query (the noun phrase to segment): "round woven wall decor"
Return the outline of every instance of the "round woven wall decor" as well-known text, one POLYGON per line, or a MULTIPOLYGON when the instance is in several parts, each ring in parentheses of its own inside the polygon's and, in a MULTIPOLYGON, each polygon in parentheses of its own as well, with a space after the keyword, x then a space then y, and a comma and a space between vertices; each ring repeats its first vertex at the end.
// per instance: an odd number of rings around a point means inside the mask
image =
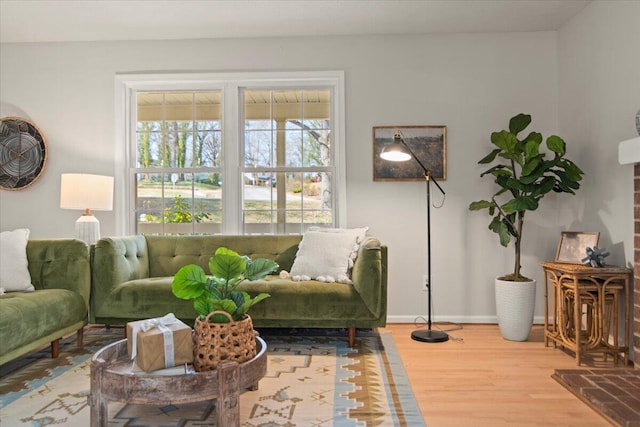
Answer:
POLYGON ((7 190, 19 190, 27 187, 37 180, 44 170, 46 165, 48 154, 48 148, 44 136, 35 124, 25 119, 16 117, 5 117, 0 120, 0 188, 7 190))

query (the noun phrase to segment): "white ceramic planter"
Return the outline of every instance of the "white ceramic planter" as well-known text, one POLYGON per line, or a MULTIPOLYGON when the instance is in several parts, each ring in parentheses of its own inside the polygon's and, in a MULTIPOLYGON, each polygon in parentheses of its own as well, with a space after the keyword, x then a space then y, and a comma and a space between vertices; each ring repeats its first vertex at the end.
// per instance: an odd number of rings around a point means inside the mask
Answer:
POLYGON ((524 282, 514 282, 495 279, 495 293, 497 314, 499 326, 502 335, 505 339, 515 341, 527 341, 532 327, 535 303, 535 299, 536 281, 524 282))

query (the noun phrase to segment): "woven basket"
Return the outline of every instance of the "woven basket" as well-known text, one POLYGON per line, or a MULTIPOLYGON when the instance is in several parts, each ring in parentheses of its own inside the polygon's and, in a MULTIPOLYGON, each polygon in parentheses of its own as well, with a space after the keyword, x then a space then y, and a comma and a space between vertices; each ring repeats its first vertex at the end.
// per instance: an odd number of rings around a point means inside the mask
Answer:
POLYGON ((197 372, 215 370, 220 363, 226 361, 233 361, 240 364, 252 359, 256 354, 256 343, 252 320, 250 316, 246 314, 240 321, 234 321, 230 315, 223 311, 214 311, 203 320, 196 318, 194 326, 194 367, 197 372), (210 323, 209 318, 215 314, 223 314, 229 319, 229 323, 210 323))

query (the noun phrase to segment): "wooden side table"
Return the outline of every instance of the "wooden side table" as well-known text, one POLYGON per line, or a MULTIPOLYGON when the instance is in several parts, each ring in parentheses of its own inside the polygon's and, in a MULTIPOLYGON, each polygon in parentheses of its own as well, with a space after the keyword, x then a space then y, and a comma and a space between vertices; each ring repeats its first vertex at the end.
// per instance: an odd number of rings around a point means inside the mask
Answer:
POLYGON ((165 376, 148 373, 131 371, 132 363, 127 353, 127 340, 123 339, 104 347, 94 354, 90 362, 91 390, 89 401, 91 408, 91 427, 106 427, 108 423, 108 400, 124 401, 135 404, 160 405, 191 403, 216 399, 216 426, 239 427, 239 395, 248 390, 257 390, 259 381, 266 374, 267 366, 266 344, 260 337, 256 337, 257 345, 257 355, 251 360, 241 364, 234 362, 225 362, 219 365, 217 370, 165 376))
POLYGON ((632 270, 622 267, 609 267, 595 268, 583 265, 553 262, 542 262, 541 265, 545 273, 545 329, 544 333, 545 347, 550 341, 574 351, 579 366, 584 353, 601 353, 605 358, 611 354, 616 364, 620 355, 624 357, 624 364, 628 364, 629 350, 630 313, 627 306, 629 299, 632 276, 632 270), (552 317, 549 321, 549 306, 548 293, 551 284, 553 296, 552 317), (624 312, 623 339, 620 343, 620 309, 624 312), (621 297, 624 292, 624 304, 621 304, 621 297))

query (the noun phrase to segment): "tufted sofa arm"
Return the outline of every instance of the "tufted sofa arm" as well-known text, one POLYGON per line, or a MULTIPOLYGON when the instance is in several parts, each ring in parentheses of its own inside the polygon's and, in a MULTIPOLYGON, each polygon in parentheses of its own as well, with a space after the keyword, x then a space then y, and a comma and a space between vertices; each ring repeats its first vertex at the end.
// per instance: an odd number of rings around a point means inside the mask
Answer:
POLYGON ((36 289, 68 289, 81 295, 88 308, 90 292, 90 271, 89 252, 85 242, 74 239, 34 239, 28 241, 27 247, 28 265, 32 283, 36 289))
POLYGON ((149 277, 149 256, 145 237, 141 235, 103 238, 91 247, 91 263, 93 267, 91 273, 91 300, 90 321, 95 324, 95 316, 100 310, 100 303, 105 301, 116 286, 127 281, 149 277))
POLYGON ((375 316, 379 316, 383 313, 386 313, 387 293, 387 247, 381 244, 379 240, 375 238, 369 237, 360 245, 358 256, 354 264, 352 275, 353 285, 368 308, 375 316))

